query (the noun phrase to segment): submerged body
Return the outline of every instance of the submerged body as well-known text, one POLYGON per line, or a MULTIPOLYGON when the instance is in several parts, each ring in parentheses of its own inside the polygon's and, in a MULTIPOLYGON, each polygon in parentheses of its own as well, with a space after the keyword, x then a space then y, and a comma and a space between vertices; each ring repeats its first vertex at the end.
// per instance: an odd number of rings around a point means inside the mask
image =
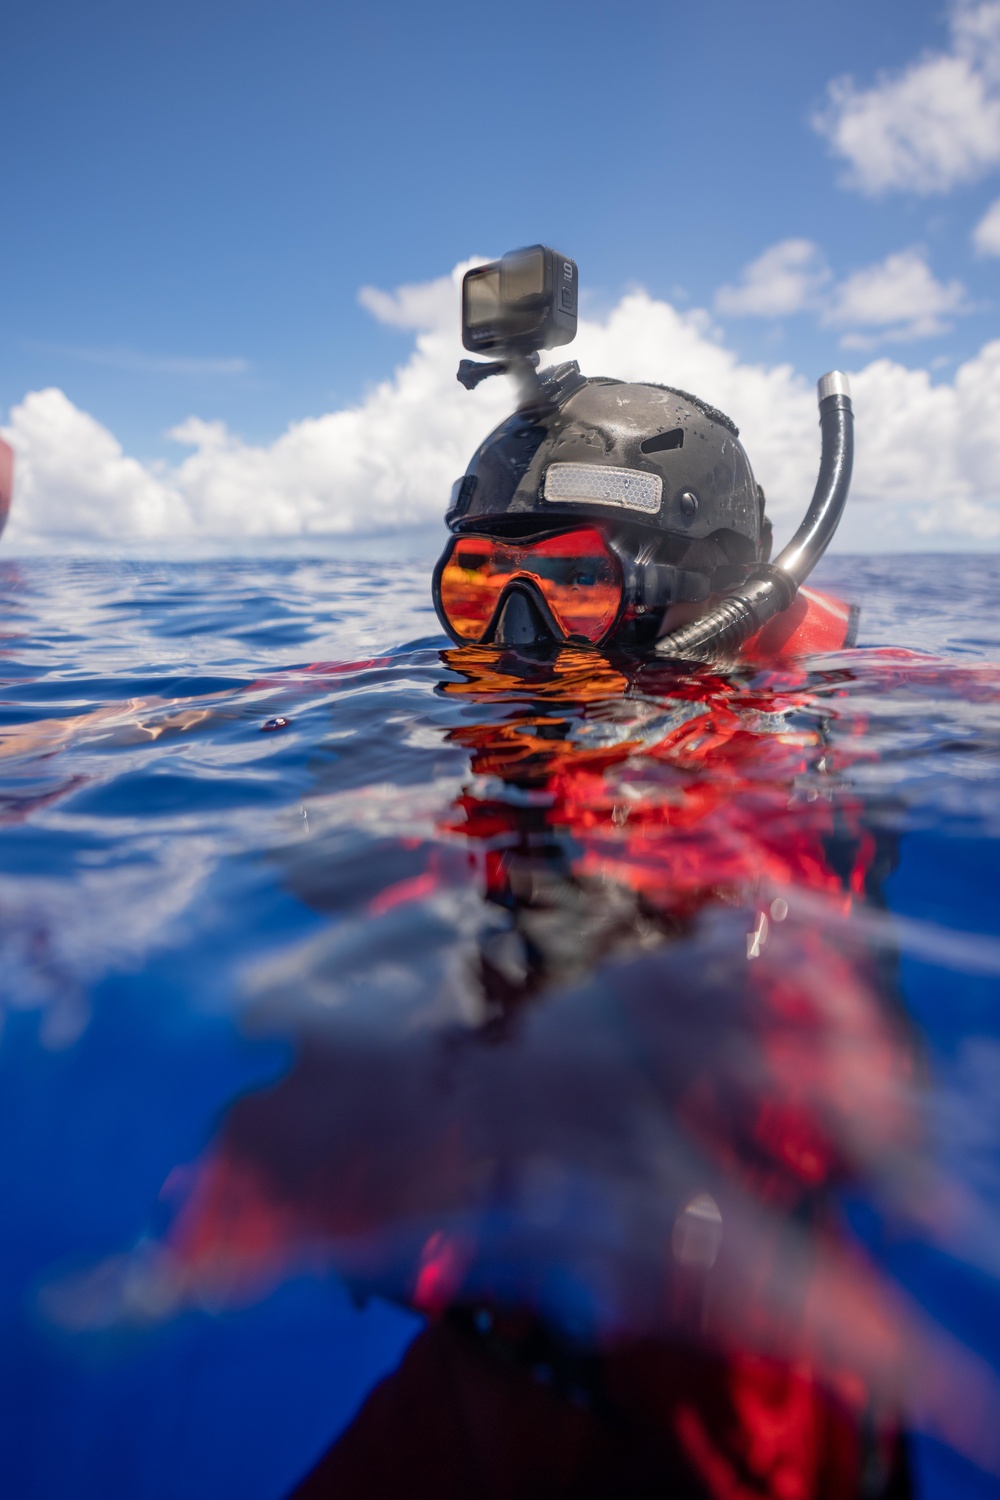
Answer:
MULTIPOLYGON (((372 919, 405 930, 410 912, 426 921, 456 880, 445 850, 466 851, 490 914, 465 962, 407 1002, 354 987, 344 933, 307 979, 275 977, 258 1003, 263 1018, 297 1007, 303 1015, 299 1062, 277 1086, 234 1105, 166 1244, 174 1277, 190 1289, 264 1281, 302 1260, 332 1264, 359 1290, 397 1297, 426 1314, 429 1324, 297 1495, 611 1496, 671 1492, 702 1497, 901 1496, 909 1490, 898 1416, 910 1330, 838 1226, 837 1198, 851 1183, 905 1168, 918 1137, 909 1102, 914 1052, 884 963, 848 927, 853 903, 873 896, 892 852, 872 836, 842 779, 850 750, 827 743, 822 705, 797 669, 709 674, 648 667, 626 676, 591 651, 566 650, 544 663, 486 646, 449 651, 443 693, 462 700, 464 723, 450 738, 470 754, 468 784, 439 828, 443 848, 371 902, 372 919)), ((288 867, 290 889, 323 908, 323 871, 288 867)))
POLYGON ((995 889, 1000 686, 994 658, 996 561, 970 558, 944 576, 936 561, 834 562, 825 579, 865 590, 867 641, 913 640, 936 655, 870 648, 746 673, 632 673, 582 648, 547 662, 464 648, 440 657, 420 569, 390 564, 7 565, 1 944, 11 1005, 4 1034, 6 1256, 2 1466, 16 1494, 274 1496, 291 1492, 330 1447, 388 1465, 390 1442, 361 1444, 387 1405, 457 1424, 420 1460, 487 1453, 503 1479, 541 1429, 553 1465, 582 1425, 585 1480, 614 1482, 601 1452, 666 1453, 699 1429, 744 1485, 778 1484, 764 1444, 746 1450, 752 1408, 783 1453, 795 1410, 856 1416, 869 1388, 887 1422, 911 1429, 921 1495, 981 1495, 991 1482, 953 1450, 995 1465, 996 1393, 969 1348, 996 1365, 996 1279, 989 1266, 995 1112, 995 889), (479 1375, 421 1406, 411 1383, 449 1363, 479 1375), (694 1315, 665 1298, 682 1271, 678 1255, 694 1260, 694 1315), (510 1438, 499 1451, 479 1425, 484 1400, 510 1438), (716 1249, 703 1329, 697 1271, 716 1249), (685 1376, 698 1422, 674 1421, 685 1376), (394 1343, 375 1359, 372 1341, 391 1326, 394 1343), (493 1309, 493 1343, 474 1320, 493 1309), (915 1033, 895 1001, 898 976, 915 1033), (282 668, 291 655, 330 664, 282 668), (599 1378, 610 1402, 592 1414, 599 1378))

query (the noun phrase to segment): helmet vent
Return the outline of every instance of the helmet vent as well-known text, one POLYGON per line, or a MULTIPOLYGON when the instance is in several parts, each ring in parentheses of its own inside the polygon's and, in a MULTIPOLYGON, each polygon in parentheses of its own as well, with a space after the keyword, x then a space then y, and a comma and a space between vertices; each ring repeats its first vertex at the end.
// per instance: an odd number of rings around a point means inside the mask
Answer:
POLYGON ((682 448, 684 439, 684 429, 677 428, 658 434, 640 443, 640 451, 646 455, 682 448))

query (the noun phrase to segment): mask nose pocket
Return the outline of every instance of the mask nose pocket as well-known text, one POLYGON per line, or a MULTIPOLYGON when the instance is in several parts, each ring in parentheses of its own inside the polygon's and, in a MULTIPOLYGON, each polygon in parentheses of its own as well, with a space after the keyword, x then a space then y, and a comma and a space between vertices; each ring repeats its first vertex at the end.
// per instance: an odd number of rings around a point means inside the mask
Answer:
POLYGON ((493 644, 504 646, 530 646, 551 642, 553 637, 541 613, 527 588, 514 584, 509 590, 493 633, 493 644))

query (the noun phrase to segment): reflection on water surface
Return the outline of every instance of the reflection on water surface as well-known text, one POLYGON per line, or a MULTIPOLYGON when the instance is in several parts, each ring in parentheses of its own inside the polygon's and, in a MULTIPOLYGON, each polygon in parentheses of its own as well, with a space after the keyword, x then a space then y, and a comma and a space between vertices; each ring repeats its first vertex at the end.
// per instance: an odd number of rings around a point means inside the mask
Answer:
MULTIPOLYGON (((26 1231, 3 1270, 21 1412, 55 1411, 100 1494, 182 1493, 163 1472, 164 1438, 120 1398, 137 1381, 189 1446, 184 1493, 285 1494, 311 1470, 301 1494, 404 1494, 424 1474, 436 1494, 683 1494, 788 1496, 905 1493, 989 1493, 1000 1464, 995 1435, 997 1123, 995 836, 999 712, 994 644, 969 639, 972 606, 932 586, 929 563, 909 558, 895 579, 869 566, 869 646, 798 669, 685 675, 566 650, 551 664, 413 639, 433 629, 418 571, 388 601, 380 569, 315 565, 7 569, 3 601, 5 699, 0 738, 8 859, 0 884, 9 1024, 0 1059, 14 1085, 9 1132, 38 1143, 11 1160, 7 1195, 26 1231), (179 1398, 178 1348, 215 1394, 194 1412, 179 1398), (902 629, 919 597, 939 648, 902 629)), ((39 1453, 21 1425, 6 1444, 25 1494, 56 1493, 59 1460, 39 1453)))

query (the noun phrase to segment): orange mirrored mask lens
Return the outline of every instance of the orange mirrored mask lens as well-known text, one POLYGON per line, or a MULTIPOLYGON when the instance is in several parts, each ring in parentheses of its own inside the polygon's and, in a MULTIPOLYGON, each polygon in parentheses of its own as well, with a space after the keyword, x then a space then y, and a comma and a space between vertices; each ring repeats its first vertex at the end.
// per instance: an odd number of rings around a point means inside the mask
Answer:
POLYGON ((481 536, 461 537, 456 541, 440 579, 441 606, 453 630, 464 640, 477 641, 489 625, 501 593, 514 579, 523 578, 536 584, 563 633, 597 643, 612 626, 622 597, 619 564, 599 531, 590 526, 534 542, 522 543, 481 536))

